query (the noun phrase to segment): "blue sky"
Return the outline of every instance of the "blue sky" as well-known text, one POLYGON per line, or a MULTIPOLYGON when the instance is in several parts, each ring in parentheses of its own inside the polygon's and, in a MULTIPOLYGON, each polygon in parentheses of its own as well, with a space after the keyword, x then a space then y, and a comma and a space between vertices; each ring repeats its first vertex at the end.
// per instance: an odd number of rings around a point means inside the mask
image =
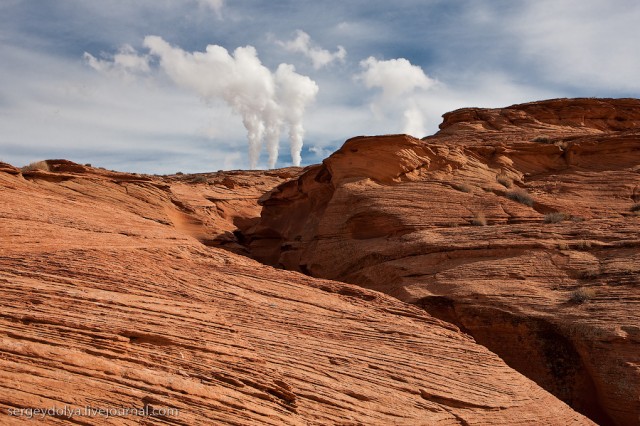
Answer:
MULTIPOLYGON (((339 1, 123 0, 86 1, 82 0, 2 0, 0 12, 0 160, 19 165, 46 158, 61 158, 121 170, 155 173, 198 172, 250 167, 247 129, 281 129, 276 167, 291 165, 289 130, 305 141, 301 151, 303 165, 317 163, 353 135, 405 132, 421 137, 435 132, 444 112, 466 106, 495 107, 555 97, 640 97, 640 3, 630 0, 539 0, 505 1, 501 0, 339 1), (233 51, 251 45, 255 50, 241 49, 249 61, 242 62, 233 51), (213 53, 206 53, 208 44, 221 47, 213 53)), ((270 165, 266 137, 256 164, 260 169, 270 165)))

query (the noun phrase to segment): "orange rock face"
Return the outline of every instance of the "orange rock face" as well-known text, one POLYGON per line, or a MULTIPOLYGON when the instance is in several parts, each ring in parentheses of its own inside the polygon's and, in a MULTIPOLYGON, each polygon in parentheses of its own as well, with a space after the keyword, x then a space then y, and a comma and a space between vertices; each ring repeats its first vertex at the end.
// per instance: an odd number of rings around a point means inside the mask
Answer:
POLYGON ((440 132, 421 141, 405 135, 353 138, 321 164, 310 168, 297 179, 282 184, 261 201, 264 206, 260 223, 246 232, 253 256, 261 261, 318 277, 344 281, 377 290, 419 306, 435 316, 455 324, 503 358, 510 365, 600 424, 640 425, 640 121, 640 99, 560 99, 496 109, 467 108, 446 114, 440 132))
POLYGON ((592 424, 458 329, 390 296, 350 285, 275 269, 216 246, 222 244, 241 251, 232 237, 237 225, 252 226, 259 208, 254 200, 264 191, 300 173, 299 169, 264 172, 236 172, 189 176, 156 177, 110 172, 59 160, 47 162, 46 170, 20 171, 2 163, 0 170, 0 425, 24 424, 28 417, 36 417, 38 424, 274 424, 413 425, 452 424, 592 424), (150 418, 114 410, 126 407, 150 418))

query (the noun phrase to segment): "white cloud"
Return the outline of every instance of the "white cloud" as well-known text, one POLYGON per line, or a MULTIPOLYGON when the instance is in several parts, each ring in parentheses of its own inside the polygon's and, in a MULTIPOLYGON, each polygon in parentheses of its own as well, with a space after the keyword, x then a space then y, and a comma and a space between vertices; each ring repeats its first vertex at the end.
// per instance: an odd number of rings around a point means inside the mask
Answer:
POLYGON ((249 143, 249 158, 251 167, 256 168, 264 139, 266 141, 269 158, 269 167, 274 167, 278 157, 278 149, 281 129, 285 124, 288 128, 293 165, 299 165, 301 160, 300 154, 304 132, 302 121, 306 106, 313 101, 318 91, 316 83, 308 77, 298 74, 292 65, 281 64, 274 73, 264 66, 258 58, 256 50, 251 46, 237 48, 232 55, 222 46, 208 45, 205 52, 195 52, 191 53, 170 45, 159 36, 146 36, 144 44, 152 54, 160 59, 160 68, 179 86, 191 90, 207 101, 222 99, 231 107, 233 111, 241 116, 246 129, 249 143))
POLYGON ((399 108, 404 110, 403 114, 405 122, 403 132, 418 136, 424 136, 424 122, 421 111, 417 107, 414 99, 420 91, 428 90, 436 85, 436 81, 426 75, 421 67, 412 64, 405 58, 386 60, 378 60, 373 57, 365 59, 360 64, 364 71, 356 76, 356 80, 361 80, 367 88, 378 88, 382 89, 382 94, 373 101, 370 106, 376 116, 382 117, 385 112, 393 111, 399 108))
POLYGON ((370 57, 365 60, 361 61, 360 64, 364 71, 357 77, 363 81, 367 88, 381 88, 383 92, 383 97, 388 98, 397 97, 411 92, 417 89, 427 89, 434 85, 435 81, 428 77, 423 71, 421 67, 411 64, 407 59, 402 58, 387 60, 378 60, 373 57, 370 57))
POLYGON ((423 111, 417 106, 415 102, 411 102, 411 105, 404 112, 404 123, 403 133, 404 133, 418 137, 426 136, 426 132, 424 122, 423 111))
POLYGON ((343 46, 337 46, 337 50, 333 53, 325 49, 312 45, 310 36, 302 30, 297 30, 295 39, 285 42, 279 42, 286 50, 303 54, 311 60, 314 68, 319 69, 328 65, 335 61, 344 62, 347 53, 343 46))
MULTIPOLYGON (((241 116, 270 147, 272 162, 277 154, 276 129, 294 129, 294 136, 319 149, 331 149, 353 135, 405 132, 420 136, 436 131, 442 113, 466 106, 495 107, 560 96, 638 96, 640 92, 638 41, 640 37, 640 3, 634 0, 620 0, 615 8, 606 0, 541 0, 533 2, 476 2, 408 1, 401 9, 381 0, 355 6, 340 1, 327 5, 316 2, 281 3, 277 8, 270 2, 228 3, 217 0, 140 0, 115 7, 109 2, 63 1, 36 10, 23 1, 4 1, 0 7, 0 73, 2 80, 0 87, 0 143, 2 159, 31 161, 45 154, 56 157, 86 155, 86 161, 98 164, 108 154, 111 167, 160 172, 207 170, 226 167, 250 167, 246 155, 246 135, 241 116), (151 32, 179 44, 174 61, 197 67, 197 74, 168 79, 166 69, 158 66, 160 57, 133 43, 151 32), (298 82, 307 88, 289 93, 288 79, 300 74, 278 64, 294 54, 320 71, 298 82), (247 72, 238 70, 239 54, 219 46, 241 46, 252 43, 260 54, 243 47, 247 72), (304 129, 295 126, 300 106, 287 110, 283 104, 304 104, 304 129), (85 63, 93 68, 78 66, 78 55, 89 48, 85 63), (195 51, 208 44, 217 44, 220 51, 195 51), (228 71, 241 73, 235 80, 219 77, 228 71), (271 32, 286 41, 278 44, 264 34, 271 32), (405 56, 385 62, 374 58, 405 56), (353 84, 352 74, 359 74, 359 84, 353 84), (224 12, 226 20, 211 21, 224 12), (303 27, 314 39, 304 32, 290 33, 303 27), (311 104, 316 86, 322 87, 311 104), (106 48, 112 55, 97 54, 106 48), (9 51, 21 45, 22 52, 9 51)), ((269 163, 264 152, 257 161, 261 166, 269 163)), ((305 161, 316 161, 312 150, 305 161)))
POLYGON ((111 56, 105 54, 105 59, 99 59, 95 57, 87 52, 84 53, 84 58, 90 67, 100 72, 107 74, 112 74, 127 79, 137 74, 142 74, 150 72, 149 55, 139 55, 132 46, 126 44, 121 47, 117 53, 111 56))
MULTIPOLYGON (((5 45, 0 47, 0 56, 6 61, 2 66, 3 84, 0 90, 0 143, 2 160, 21 165, 44 158, 63 158, 121 170, 155 173, 165 173, 214 170, 224 168, 224 158, 234 153, 244 153, 245 138, 240 121, 227 107, 214 103, 206 107, 194 96, 160 81, 147 79, 142 84, 117 78, 108 78, 75 60, 65 60, 43 52, 34 52, 5 45), (215 133, 222 136, 213 141, 199 131, 207 126, 215 126, 215 133)), ((242 154, 242 161, 236 162, 237 166, 247 168, 246 156, 242 154)))

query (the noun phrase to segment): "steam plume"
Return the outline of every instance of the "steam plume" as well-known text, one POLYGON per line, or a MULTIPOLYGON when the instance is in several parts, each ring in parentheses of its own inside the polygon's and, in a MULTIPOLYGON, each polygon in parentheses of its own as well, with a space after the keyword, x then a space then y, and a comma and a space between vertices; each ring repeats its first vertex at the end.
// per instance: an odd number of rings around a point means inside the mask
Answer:
MULTIPOLYGON (((319 89, 316 83, 308 77, 297 73, 292 65, 282 64, 273 73, 261 63, 253 46, 239 47, 231 55, 224 47, 209 44, 204 52, 187 52, 171 45, 158 36, 147 36, 143 43, 150 53, 141 56, 129 45, 123 46, 116 54, 100 60, 86 52, 84 57, 88 65, 100 72, 128 79, 138 74, 150 72, 153 57, 159 58, 159 67, 179 86, 193 91, 206 101, 222 99, 241 117, 248 136, 250 167, 256 169, 264 140, 268 151, 268 166, 273 169, 278 159, 281 129, 286 126, 288 130, 293 165, 300 166, 304 132, 302 121, 306 106, 314 100, 319 89)), ((223 4, 212 0, 211 4, 223 4)))
POLYGON ((190 53, 169 44, 158 36, 146 36, 144 43, 151 53, 160 59, 160 66, 176 84, 194 91, 205 100, 221 98, 241 117, 248 134, 250 166, 254 169, 257 165, 262 145, 265 138, 269 155, 268 164, 270 168, 274 167, 278 157, 278 148, 281 130, 284 124, 288 127, 293 165, 300 165, 304 132, 302 120, 306 106, 314 99, 318 91, 316 83, 308 77, 296 73, 293 65, 281 64, 274 74, 261 63, 253 46, 239 47, 231 54, 223 47, 215 45, 207 46, 206 51, 190 53))
POLYGON ((275 166, 278 156, 280 133, 284 124, 288 127, 293 165, 300 165, 304 132, 302 120, 306 106, 313 101, 318 91, 316 83, 308 77, 296 73, 293 65, 281 64, 274 74, 261 63, 253 46, 239 47, 231 54, 223 47, 215 45, 207 46, 206 51, 190 53, 170 45, 159 36, 147 36, 143 42, 152 54, 160 58, 160 66, 177 85, 193 90, 205 100, 221 98, 241 117, 248 134, 250 167, 256 168, 264 139, 269 153, 268 164, 270 168, 275 166))

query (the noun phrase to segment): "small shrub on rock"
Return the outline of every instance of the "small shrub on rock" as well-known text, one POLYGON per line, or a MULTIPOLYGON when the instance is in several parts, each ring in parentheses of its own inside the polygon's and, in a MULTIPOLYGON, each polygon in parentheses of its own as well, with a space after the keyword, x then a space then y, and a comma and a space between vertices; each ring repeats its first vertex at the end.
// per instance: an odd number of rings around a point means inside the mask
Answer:
POLYGON ((533 206, 534 201, 531 195, 526 191, 522 189, 517 189, 506 192, 507 198, 525 205, 529 206, 533 206))
POLYGON ((551 139, 547 136, 543 135, 539 135, 541 136, 538 136, 531 140, 534 142, 543 143, 550 143, 551 141, 551 139))
POLYGON ((208 180, 206 176, 198 175, 200 176, 195 176, 192 180, 193 183, 204 183, 208 182, 208 180))
POLYGON ((496 177, 497 182, 507 188, 511 188, 513 186, 513 182, 508 176, 504 174, 501 174, 496 177))
POLYGON ((472 192, 472 187, 469 185, 465 183, 458 183, 453 185, 453 188, 459 191, 463 192, 468 193, 472 192))
POLYGON ((50 167, 46 161, 36 161, 38 162, 33 162, 21 168, 21 172, 26 172, 39 170, 44 171, 50 171, 50 167))
POLYGON ((558 212, 551 212, 553 213, 549 213, 544 216, 544 223, 558 223, 563 221, 566 219, 566 215, 564 213, 558 212))
POLYGON ((589 300, 595 297, 596 293, 594 289, 582 287, 571 292, 569 300, 571 303, 580 304, 584 303, 589 300))
POLYGON ((591 248, 592 246, 591 242, 586 240, 581 240, 576 243, 576 248, 580 250, 587 250, 591 248))
POLYGON ((475 226, 485 226, 487 225, 487 221, 485 216, 484 214, 480 212, 481 213, 477 213, 471 223, 475 226))
POLYGON ((585 270, 584 270, 579 273, 579 277, 582 279, 588 280, 593 279, 599 276, 600 274, 598 270, 594 269, 587 269, 585 270))

